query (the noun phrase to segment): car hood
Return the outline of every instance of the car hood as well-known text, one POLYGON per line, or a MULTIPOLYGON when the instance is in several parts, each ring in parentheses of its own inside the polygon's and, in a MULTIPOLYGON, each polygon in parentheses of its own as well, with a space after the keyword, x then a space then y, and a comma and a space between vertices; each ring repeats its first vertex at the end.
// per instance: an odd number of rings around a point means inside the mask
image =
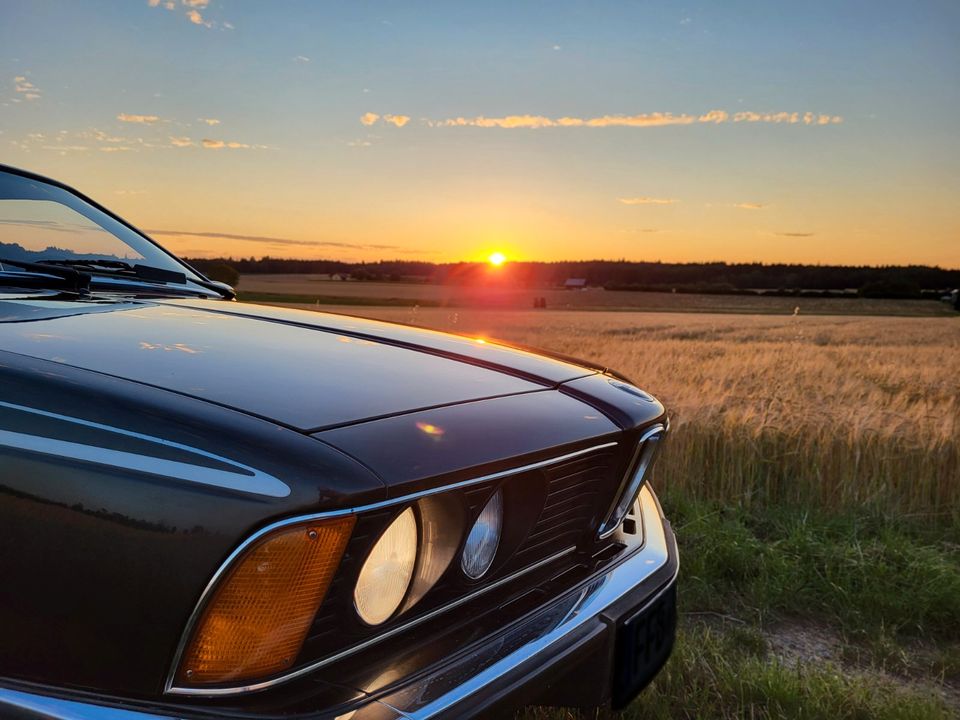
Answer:
POLYGON ((0 349, 127 379, 223 405, 303 431, 314 431, 408 412, 495 397, 540 391, 596 371, 509 348, 441 333, 336 315, 215 301, 103 302, 90 303, 21 299, 0 302, 0 349))

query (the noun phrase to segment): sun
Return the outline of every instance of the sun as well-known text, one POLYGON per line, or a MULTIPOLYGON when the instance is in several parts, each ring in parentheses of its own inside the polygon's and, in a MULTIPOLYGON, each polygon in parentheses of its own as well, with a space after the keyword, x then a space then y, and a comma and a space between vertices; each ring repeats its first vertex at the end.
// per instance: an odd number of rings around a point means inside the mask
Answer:
POLYGON ((504 264, 507 258, 502 252, 492 252, 488 257, 488 261, 491 265, 499 267, 504 264))

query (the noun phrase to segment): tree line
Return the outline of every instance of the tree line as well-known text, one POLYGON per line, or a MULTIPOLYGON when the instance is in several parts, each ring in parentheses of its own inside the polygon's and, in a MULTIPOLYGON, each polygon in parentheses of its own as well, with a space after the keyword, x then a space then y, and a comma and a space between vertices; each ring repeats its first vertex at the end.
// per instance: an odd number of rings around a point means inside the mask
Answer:
POLYGON ((584 279, 586 286, 620 290, 729 293, 818 291, 826 295, 855 292, 869 297, 932 297, 960 286, 960 270, 918 265, 900 266, 855 266, 713 262, 685 263, 611 261, 511 262, 496 269, 485 263, 437 263, 398 260, 367 263, 349 263, 332 260, 310 260, 263 257, 242 259, 224 258, 187 260, 200 271, 211 275, 268 273, 279 274, 296 273, 327 274, 349 280, 527 287, 561 287, 570 279, 584 279))

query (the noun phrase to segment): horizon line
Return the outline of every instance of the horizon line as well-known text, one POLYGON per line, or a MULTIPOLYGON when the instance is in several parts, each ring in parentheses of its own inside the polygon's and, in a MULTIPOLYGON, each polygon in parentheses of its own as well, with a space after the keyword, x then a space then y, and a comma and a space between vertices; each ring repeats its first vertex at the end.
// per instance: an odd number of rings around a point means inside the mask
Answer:
MULTIPOLYGON (((947 272, 960 272, 960 265, 953 267, 913 263, 903 264, 863 264, 857 265, 838 263, 802 262, 731 261, 719 260, 674 261, 610 259, 596 258, 587 260, 508 260, 496 268, 501 270, 511 265, 547 265, 603 263, 616 264, 683 265, 714 265, 741 266, 825 268, 872 269, 907 269, 911 268, 940 270, 947 272)), ((188 262, 200 261, 255 262, 272 261, 306 263, 338 263, 346 265, 373 265, 391 263, 403 263, 429 265, 437 267, 463 265, 489 266, 490 262, 483 260, 461 260, 441 262, 437 261, 398 258, 361 261, 355 261, 326 258, 307 258, 262 256, 258 258, 228 257, 190 257, 185 255, 181 258, 188 262)))

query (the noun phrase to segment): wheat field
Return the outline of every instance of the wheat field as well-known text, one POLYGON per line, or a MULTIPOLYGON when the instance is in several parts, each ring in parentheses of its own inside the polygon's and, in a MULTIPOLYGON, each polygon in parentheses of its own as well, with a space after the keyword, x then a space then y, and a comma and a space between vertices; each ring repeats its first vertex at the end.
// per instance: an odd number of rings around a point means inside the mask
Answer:
POLYGON ((871 506, 901 514, 953 517, 960 502, 960 317, 920 318, 545 311, 495 311, 430 308, 337 308, 343 312, 549 349, 614 368, 660 398, 669 409, 674 430, 656 471, 656 484, 693 496, 750 504, 760 502, 811 504, 831 508, 848 505, 871 506))

